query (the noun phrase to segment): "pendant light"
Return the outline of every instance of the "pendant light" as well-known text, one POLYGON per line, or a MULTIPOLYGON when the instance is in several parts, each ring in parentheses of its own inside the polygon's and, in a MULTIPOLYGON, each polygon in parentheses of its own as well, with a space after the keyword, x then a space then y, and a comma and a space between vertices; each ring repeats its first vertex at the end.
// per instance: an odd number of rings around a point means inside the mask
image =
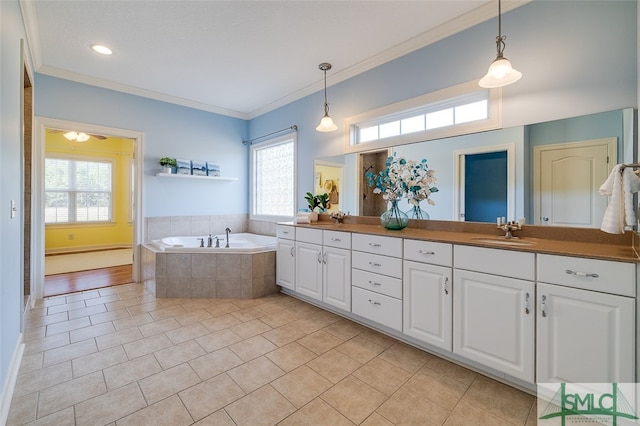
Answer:
POLYGON ((501 32, 501 0, 498 0, 498 7, 499 11, 498 18, 498 36, 496 37, 497 55, 496 59, 491 64, 486 75, 479 81, 479 86, 486 88, 493 88, 505 86, 516 82, 522 77, 522 73, 514 69, 508 59, 503 56, 503 52, 505 48, 505 42, 506 36, 503 36, 501 32))
POLYGON ((327 87, 326 78, 326 72, 332 68, 331 63, 321 63, 318 68, 324 72, 324 115, 319 124, 316 128, 317 131, 322 132, 329 132, 337 130, 337 127, 329 115, 329 107, 327 101, 327 96, 326 91, 327 87))
POLYGON ((81 132, 70 131, 65 133, 64 132, 63 136, 70 141, 83 142, 89 141, 90 137, 88 134, 81 132))

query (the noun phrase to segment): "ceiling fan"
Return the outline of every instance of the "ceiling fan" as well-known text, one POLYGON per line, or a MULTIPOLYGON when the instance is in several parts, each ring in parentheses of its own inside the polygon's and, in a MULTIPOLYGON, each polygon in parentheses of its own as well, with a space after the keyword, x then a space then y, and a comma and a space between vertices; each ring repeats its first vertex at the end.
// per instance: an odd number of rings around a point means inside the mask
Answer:
POLYGON ((99 140, 103 140, 107 139, 107 136, 96 134, 89 134, 82 132, 62 130, 49 129, 49 133, 59 133, 64 132, 63 136, 67 139, 71 141, 80 142, 84 142, 88 141, 92 137, 93 137, 99 140))

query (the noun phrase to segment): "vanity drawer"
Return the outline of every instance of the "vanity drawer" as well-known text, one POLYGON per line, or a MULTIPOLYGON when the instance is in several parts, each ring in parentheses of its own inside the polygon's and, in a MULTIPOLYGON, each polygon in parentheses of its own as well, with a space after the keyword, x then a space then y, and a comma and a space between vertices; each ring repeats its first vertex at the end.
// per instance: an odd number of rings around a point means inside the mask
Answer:
POLYGON ((352 267, 358 269, 399 278, 402 278, 402 259, 391 257, 378 255, 356 251, 352 251, 352 267))
POLYGON ((402 280, 399 278, 395 278, 375 273, 365 271, 358 269, 352 269, 352 285, 358 287, 382 294, 399 299, 402 299, 402 280))
POLYGON ((452 257, 453 251, 452 244, 427 241, 404 239, 404 259, 420 262, 445 266, 452 266, 452 257))
POLYGON ((288 239, 294 240, 295 238, 295 228, 294 226, 282 225, 277 225, 276 228, 276 234, 277 238, 288 239))
POLYGON ((322 245, 323 241, 323 231, 320 229, 312 229, 308 228, 298 227, 296 230, 295 236, 297 241, 305 242, 315 244, 322 245))
POLYGON ((402 331, 402 301, 388 296, 366 290, 356 287, 352 287, 352 312, 363 317, 396 330, 402 331))
POLYGON ((363 234, 353 234, 352 241, 352 249, 365 252, 396 257, 402 257, 402 239, 400 238, 363 234))
POLYGON ((347 232, 323 230, 323 245, 338 248, 351 249, 351 233, 347 232))
POLYGON ((535 253, 521 252, 507 250, 475 247, 460 245, 454 245, 454 267, 456 268, 522 279, 533 281, 535 278, 535 253))
POLYGON ((632 297, 636 296, 635 285, 636 279, 635 275, 636 265, 632 263, 620 262, 563 256, 539 254, 537 267, 538 281, 589 290, 632 297))

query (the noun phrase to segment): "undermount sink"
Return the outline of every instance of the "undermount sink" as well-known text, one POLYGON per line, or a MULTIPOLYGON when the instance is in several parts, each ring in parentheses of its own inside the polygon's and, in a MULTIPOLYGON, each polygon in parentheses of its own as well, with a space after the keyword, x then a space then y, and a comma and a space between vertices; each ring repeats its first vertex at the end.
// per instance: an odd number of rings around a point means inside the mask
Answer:
POLYGON ((497 245, 512 246, 530 246, 534 244, 533 242, 516 238, 507 239, 507 238, 500 236, 495 237, 481 237, 471 238, 471 241, 482 243, 497 245))

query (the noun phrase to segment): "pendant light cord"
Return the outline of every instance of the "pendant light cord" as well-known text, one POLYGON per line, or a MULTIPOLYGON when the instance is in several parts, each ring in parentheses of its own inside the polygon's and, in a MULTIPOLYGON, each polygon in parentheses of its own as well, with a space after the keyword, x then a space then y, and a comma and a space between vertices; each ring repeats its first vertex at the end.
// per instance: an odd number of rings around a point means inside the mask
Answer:
POLYGON ((499 33, 497 37, 496 36, 497 55, 498 59, 503 57, 503 53, 505 46, 505 42, 506 36, 502 36, 501 25, 501 0, 498 0, 499 6, 498 25, 499 33))

